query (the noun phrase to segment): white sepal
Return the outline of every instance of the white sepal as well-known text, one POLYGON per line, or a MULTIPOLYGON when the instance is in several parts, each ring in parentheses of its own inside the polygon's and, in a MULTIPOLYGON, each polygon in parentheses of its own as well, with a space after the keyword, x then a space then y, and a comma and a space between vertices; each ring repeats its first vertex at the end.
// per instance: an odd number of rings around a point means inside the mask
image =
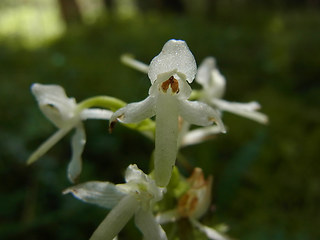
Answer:
POLYGON ((122 55, 121 58, 121 62, 130 67, 144 73, 148 73, 149 69, 149 67, 148 65, 133 58, 132 56, 128 55, 122 55))
POLYGON ((81 156, 86 142, 86 136, 84 128, 82 122, 79 122, 76 127, 75 133, 72 138, 72 156, 71 160, 68 165, 67 173, 69 180, 73 183, 75 182, 77 178, 80 174, 82 169, 82 160, 81 156))
POLYGON ((193 225, 207 236, 209 239, 214 240, 226 240, 229 238, 227 238, 222 235, 217 231, 214 229, 201 224, 200 222, 195 219, 191 218, 190 220, 193 225))
POLYGON ((169 72, 175 70, 186 75, 186 80, 190 83, 192 82, 196 74, 197 69, 195 60, 185 41, 171 39, 164 45, 162 50, 159 55, 153 58, 149 66, 149 70, 148 75, 152 83, 157 79, 158 75, 164 73, 169 72))
POLYGON ((231 102, 226 101, 221 99, 212 99, 211 102, 215 106, 223 111, 226 111, 242 116, 258 122, 263 124, 267 124, 268 122, 268 116, 260 112, 255 111, 259 109, 260 109, 260 105, 256 102, 243 103, 231 102))
POLYGON ((109 209, 114 207, 126 194, 121 191, 117 186, 109 182, 91 181, 85 183, 70 187, 63 191, 63 194, 71 193, 77 198, 85 202, 98 205, 105 208, 109 209))
POLYGON ((74 98, 68 98, 64 90, 61 86, 57 85, 46 85, 35 83, 31 86, 31 90, 36 99, 41 110, 46 117, 59 128, 61 128, 68 124, 68 120, 74 117, 74 110, 76 107, 76 103, 74 98))
POLYGON ((179 213, 178 213, 177 209, 171 209, 173 210, 169 210, 162 213, 157 214, 155 220, 160 224, 167 224, 165 223, 173 222, 177 221, 180 217, 179 213))
POLYGON ((215 138, 213 137, 221 132, 221 131, 220 127, 216 125, 212 126, 211 126, 195 129, 190 131, 185 134, 182 139, 181 146, 181 147, 185 147, 191 145, 197 144, 203 142, 212 138, 215 138))

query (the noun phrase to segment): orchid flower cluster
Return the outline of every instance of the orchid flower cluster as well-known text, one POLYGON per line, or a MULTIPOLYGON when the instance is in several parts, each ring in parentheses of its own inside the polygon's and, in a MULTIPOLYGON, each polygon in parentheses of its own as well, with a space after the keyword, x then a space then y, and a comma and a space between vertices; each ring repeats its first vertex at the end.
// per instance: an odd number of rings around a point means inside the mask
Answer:
POLYGON ((66 189, 63 194, 71 193, 75 197, 87 203, 95 204, 104 208, 111 209, 109 213, 94 232, 90 239, 95 240, 115 239, 127 222, 133 217, 136 225, 143 235, 144 240, 161 240, 168 239, 161 225, 186 219, 197 229, 211 239, 219 240, 228 239, 225 235, 211 227, 203 225, 199 221, 209 208, 211 201, 212 175, 205 179, 202 169, 196 167, 189 178, 184 178, 175 165, 179 149, 189 145, 200 143, 220 133, 225 133, 226 129, 222 121, 222 112, 227 111, 246 117, 261 123, 267 123, 267 116, 257 111, 260 107, 257 102, 243 103, 228 102, 222 99, 225 89, 225 79, 218 69, 214 57, 207 57, 197 70, 195 59, 185 41, 172 39, 165 43, 160 54, 153 58, 149 66, 127 55, 122 56, 122 62, 142 72, 147 73, 151 83, 147 98, 141 101, 127 104, 119 99, 107 96, 96 96, 77 103, 74 98, 69 98, 62 87, 57 85, 45 85, 36 83, 31 86, 31 90, 37 101, 42 112, 59 130, 41 145, 30 157, 27 162, 31 164, 40 158, 54 145, 70 131, 76 129, 71 141, 72 149, 72 156, 66 173, 71 183, 76 183, 82 169, 82 161, 81 157, 86 141, 83 121, 89 119, 100 119, 109 120, 110 133, 118 122, 143 134, 155 142, 155 149, 153 155, 154 167, 148 175, 138 168, 136 164, 129 165, 125 173, 125 183, 115 184, 110 182, 92 181, 72 186, 66 189), (165 200, 170 197, 177 203, 175 208, 166 207, 165 200), (190 86, 194 79, 202 86, 202 90, 192 90, 190 86), (201 126, 191 130, 191 125, 201 126))

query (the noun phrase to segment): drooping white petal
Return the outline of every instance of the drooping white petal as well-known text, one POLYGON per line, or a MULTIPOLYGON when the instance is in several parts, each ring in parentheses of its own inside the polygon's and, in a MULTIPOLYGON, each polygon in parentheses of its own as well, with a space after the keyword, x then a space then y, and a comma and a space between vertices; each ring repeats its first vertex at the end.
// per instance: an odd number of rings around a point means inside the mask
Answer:
POLYGON ((156 125, 154 162, 155 178, 157 185, 162 187, 166 186, 169 182, 171 175, 172 169, 175 164, 177 152, 178 126, 178 100, 173 96, 169 94, 159 94, 157 99, 156 112, 156 125))
POLYGON ((143 235, 145 240, 166 240, 167 238, 166 234, 159 223, 157 223, 154 217, 150 211, 140 208, 136 213, 135 216, 135 223, 138 228, 139 228, 143 235))
POLYGON ((168 72, 175 70, 186 75, 186 80, 190 83, 192 82, 196 74, 197 69, 195 60, 193 55, 189 49, 185 41, 172 39, 167 42, 164 46, 160 54, 153 58, 149 66, 149 70, 148 75, 150 79, 152 84, 154 83, 158 76, 160 74, 168 72))
POLYGON ((212 126, 211 126, 195 129, 188 132, 184 135, 181 143, 181 147, 185 147, 191 145, 197 144, 213 138, 215 135, 220 133, 221 131, 220 127, 216 125, 212 126))
POLYGON ((74 110, 76 106, 76 101, 72 98, 68 98, 65 93, 64 89, 60 86, 56 85, 45 85, 36 83, 31 86, 31 90, 33 94, 38 102, 40 108, 44 115, 58 127, 61 128, 65 126, 67 120, 71 119, 74 115, 74 110))
POLYGON ((67 169, 68 175, 69 180, 73 183, 75 182, 76 178, 80 175, 82 168, 82 160, 81 156, 86 142, 86 137, 84 127, 81 121, 77 126, 76 129, 74 136, 72 138, 72 157, 67 169))
POLYGON ((147 118, 149 118, 155 115, 155 98, 150 96, 144 100, 139 102, 133 103, 131 103, 124 107, 118 110, 111 116, 110 123, 114 122, 118 119, 120 121, 124 123, 132 123, 139 122, 147 118))
POLYGON ((242 116, 258 122, 264 124, 268 123, 268 118, 265 114, 255 111, 256 110, 260 108, 260 106, 257 102, 243 103, 229 102, 224 100, 218 99, 212 99, 211 103, 215 105, 215 106, 223 111, 226 111, 242 116))
POLYGON ((220 114, 208 105, 204 103, 197 101, 190 101, 184 100, 186 101, 179 101, 179 112, 182 118, 192 124, 198 125, 201 126, 206 126, 211 125, 214 121, 220 127, 220 131, 224 133, 226 132, 224 125, 219 115, 220 114))
POLYGON ((149 67, 148 65, 133 58, 132 56, 128 55, 122 55, 121 58, 122 63, 124 63, 126 65, 144 73, 148 73, 149 67))
POLYGON ((101 223, 95 231, 91 237, 90 240, 112 240, 121 230, 135 213, 139 205, 138 201, 132 196, 129 194, 121 199, 117 205, 113 208, 107 216, 101 223))
POLYGON ((49 138, 36 149, 36 151, 34 151, 27 161, 27 164, 30 164, 34 162, 44 155, 47 151, 61 139, 70 131, 73 126, 71 126, 64 128, 60 129, 57 131, 49 138))
POLYGON ((225 240, 229 239, 223 236, 217 231, 214 229, 201 224, 201 223, 196 220, 192 218, 190 218, 191 223, 208 237, 209 239, 214 240, 225 240))
POLYGON ((117 188, 113 183, 107 182, 92 181, 70 187, 63 191, 64 194, 71 193, 77 198, 85 202, 98 205, 102 207, 110 209, 114 207, 125 195, 122 191, 117 188))
POLYGON ((199 65, 195 80, 205 88, 210 86, 211 77, 211 73, 214 68, 215 70, 216 65, 216 61, 215 58, 211 57, 206 57, 200 65, 199 65))
POLYGON ((177 209, 172 209, 174 210, 169 210, 165 212, 157 214, 155 220, 156 218, 156 221, 160 224, 165 224, 171 222, 177 221, 180 217, 179 213, 178 213, 177 209))
POLYGON ((106 120, 110 119, 113 113, 113 112, 108 110, 96 108, 93 108, 89 109, 84 109, 80 114, 82 120, 91 119, 102 119, 106 120))

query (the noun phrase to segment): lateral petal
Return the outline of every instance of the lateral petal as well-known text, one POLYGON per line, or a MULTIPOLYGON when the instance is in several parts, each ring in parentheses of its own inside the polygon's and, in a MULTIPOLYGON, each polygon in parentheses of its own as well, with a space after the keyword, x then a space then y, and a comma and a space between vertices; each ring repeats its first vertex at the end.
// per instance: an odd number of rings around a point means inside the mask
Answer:
POLYGON ((91 181, 85 183, 70 187, 63 191, 63 194, 71 193, 77 198, 85 202, 98 205, 105 208, 109 209, 113 207, 126 195, 112 183, 109 182, 91 181))
POLYGON ((179 101, 179 113, 183 119, 184 119, 189 123, 201 126, 206 126, 210 125, 214 122, 220 127, 220 131, 223 133, 227 132, 226 131, 224 125, 219 115, 219 113, 208 105, 204 103, 197 101, 191 101, 186 100, 182 101, 179 101))
POLYGON ((145 240, 167 240, 167 238, 166 234, 159 223, 157 223, 154 217, 151 212, 151 211, 144 210, 141 208, 136 212, 135 217, 135 223, 136 225, 142 233, 144 237, 145 240))

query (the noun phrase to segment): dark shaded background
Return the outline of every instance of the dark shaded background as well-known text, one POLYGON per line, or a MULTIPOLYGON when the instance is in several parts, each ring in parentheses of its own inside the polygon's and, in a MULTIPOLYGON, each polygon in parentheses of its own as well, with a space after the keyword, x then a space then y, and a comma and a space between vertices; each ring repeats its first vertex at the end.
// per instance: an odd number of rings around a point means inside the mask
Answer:
MULTIPOLYGON (((320 139, 319 113, 320 18, 318 1, 253 1, 205 1, 197 7, 188 1, 137 1, 138 14, 127 18, 118 18, 113 1, 105 1, 106 13, 92 24, 83 23, 77 5, 60 0, 61 16, 67 27, 65 33, 55 41, 31 49, 24 47, 22 40, 10 37, 0 39, 0 177, 0 239, 87 239, 107 213, 104 209, 77 201, 70 196, 62 196, 61 191, 70 185, 66 177, 66 168, 70 155, 70 134, 66 137, 37 163, 28 167, 24 164, 32 151, 55 131, 53 125, 43 117, 30 92, 30 85, 35 82, 60 84, 65 88, 68 96, 73 96, 79 101, 95 95, 108 95, 117 97, 129 102, 142 100, 146 97, 150 83, 147 76, 126 67, 120 63, 119 56, 128 52, 147 63, 159 52, 166 41, 173 38, 186 40, 198 63, 207 56, 212 55, 216 57, 221 71, 227 79, 226 100, 244 102, 256 100, 263 106, 262 111, 270 117, 270 125, 262 126, 247 119, 225 113, 224 120, 229 129, 228 133, 205 143, 183 149, 182 153, 191 165, 203 168, 206 174, 214 174, 214 186, 211 212, 204 217, 203 222, 210 226, 225 222, 230 228, 229 235, 237 239, 249 240, 280 239, 320 239, 320 207, 319 147, 320 139)), ((111 136, 107 131, 107 121, 86 121, 87 143, 84 154, 84 169, 79 182, 91 180, 106 180, 119 183, 123 181, 123 172, 129 163, 137 163, 143 170, 148 170, 148 161, 154 146, 152 142, 135 132, 118 125, 111 136)), ((131 222, 119 236, 123 239, 142 238, 131 222)))

